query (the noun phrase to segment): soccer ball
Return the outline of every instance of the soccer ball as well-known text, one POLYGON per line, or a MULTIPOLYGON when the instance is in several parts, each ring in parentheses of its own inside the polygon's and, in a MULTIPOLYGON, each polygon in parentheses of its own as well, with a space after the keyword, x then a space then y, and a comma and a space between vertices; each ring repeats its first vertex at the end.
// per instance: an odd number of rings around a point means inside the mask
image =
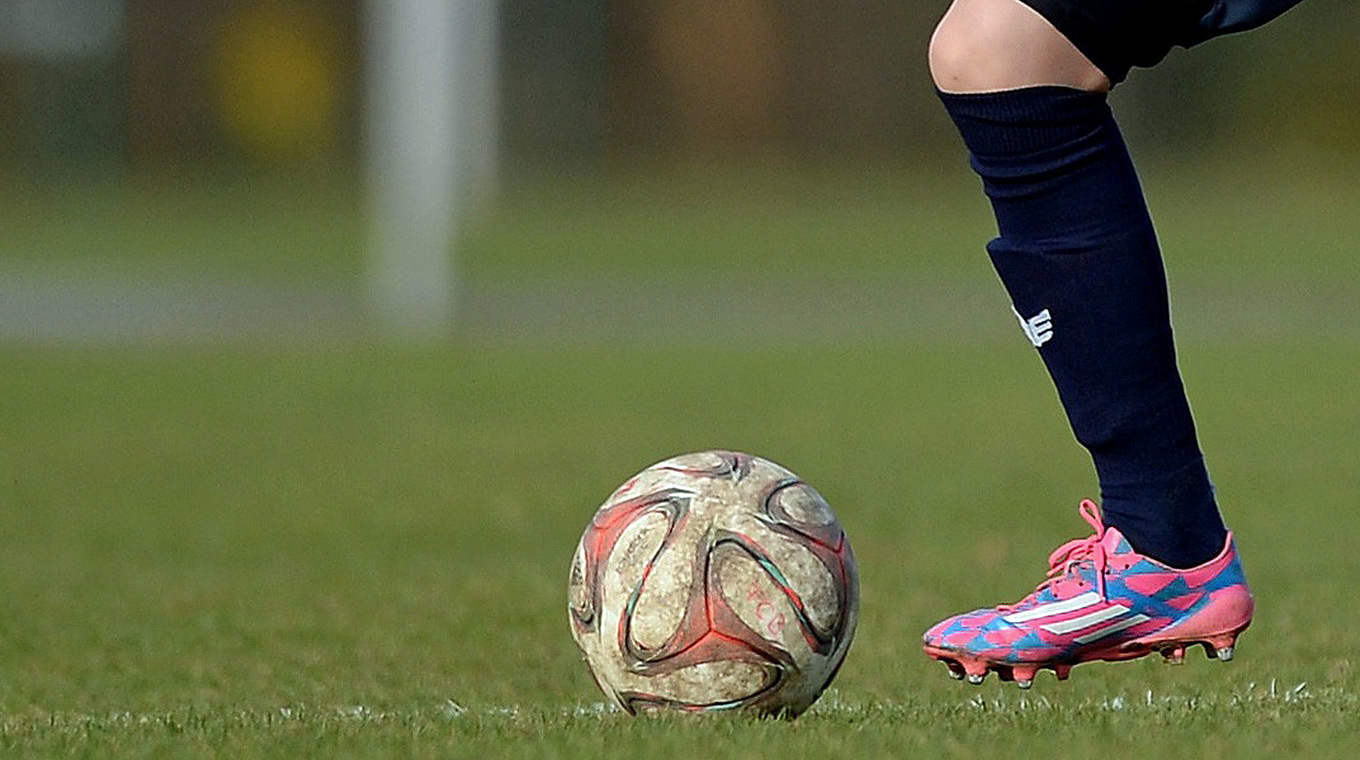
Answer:
POLYGON ((667 708, 696 712, 740 709, 759 714, 795 716, 809 707, 834 677, 851 643, 858 615, 858 574, 849 541, 826 501, 793 473, 764 459, 725 450, 678 456, 647 468, 619 487, 597 511, 581 539, 571 566, 568 605, 572 632, 601 690, 628 713, 667 708))

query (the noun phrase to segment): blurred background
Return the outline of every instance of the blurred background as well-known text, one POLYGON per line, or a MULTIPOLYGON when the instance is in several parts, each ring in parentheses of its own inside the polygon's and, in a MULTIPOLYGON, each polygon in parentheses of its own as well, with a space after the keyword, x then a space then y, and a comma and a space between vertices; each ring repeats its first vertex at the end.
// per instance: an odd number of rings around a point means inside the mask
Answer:
MULTIPOLYGON (((756 0, 279 0, 0 0, 0 651, 0 712, 30 714, 33 737, 50 736, 52 712, 193 709, 228 717, 255 708, 263 726, 284 705, 392 707, 410 715, 518 705, 550 711, 600 699, 567 636, 563 604, 570 553, 596 504, 636 470, 679 452, 723 447, 759 453, 796 471, 828 497, 852 537, 863 570, 864 618, 840 683, 847 705, 916 694, 924 705, 960 703, 926 658, 902 657, 903 645, 944 613, 1024 592, 1050 549, 1081 526, 1068 509, 1095 491, 1093 474, 983 252, 995 224, 925 70, 926 43, 947 2, 756 0)), ((1276 681, 1356 694, 1353 553, 1360 362, 1360 3, 1309 0, 1265 29, 1178 52, 1113 93, 1166 250, 1182 364, 1221 499, 1249 557, 1263 611, 1242 669, 1094 669, 1055 699, 1099 700, 1121 691, 1234 694, 1276 681)))
MULTIPOLYGON (((679 276, 706 282, 695 318, 804 331, 850 332, 939 321, 922 290, 993 288, 980 251, 990 225, 954 133, 934 99, 923 57, 930 31, 947 2, 833 4, 770 0, 373 2, 302 0, 0 0, 0 336, 22 340, 183 338, 292 335, 336 337, 373 332, 604 336, 636 330, 675 332, 676 297, 646 292, 679 276), (810 317, 842 306, 847 293, 863 303, 865 315, 837 328, 810 317)), ((1188 212, 1215 231, 1242 229, 1230 212, 1263 201, 1256 184, 1283 203, 1338 203, 1331 184, 1349 186, 1360 155, 1357 32, 1360 10, 1346 0, 1311 0, 1264 32, 1216 41, 1134 76, 1114 97, 1160 215, 1173 233, 1188 212)), ((1232 253, 1198 232, 1168 246, 1172 258, 1231 260, 1232 253)), ((1291 257, 1311 257, 1307 230, 1277 236, 1291 257)))

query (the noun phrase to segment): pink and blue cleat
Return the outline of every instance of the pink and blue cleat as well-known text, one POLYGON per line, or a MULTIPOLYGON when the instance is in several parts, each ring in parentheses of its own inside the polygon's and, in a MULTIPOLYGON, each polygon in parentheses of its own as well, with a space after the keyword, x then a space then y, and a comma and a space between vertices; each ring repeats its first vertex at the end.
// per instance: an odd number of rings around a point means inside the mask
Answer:
POLYGON ((1081 502, 1080 513, 1096 532, 1091 537, 1069 541, 1051 554, 1048 579, 1018 603, 973 611, 945 619, 924 634, 925 654, 946 664, 952 677, 981 685, 989 669, 1027 689, 1040 669, 1052 669, 1060 680, 1065 680, 1073 666, 1082 662, 1127 660, 1159 651, 1171 663, 1181 663, 1189 646, 1203 645, 1209 657, 1224 661, 1232 660, 1236 639, 1251 622, 1254 605, 1231 533, 1218 557, 1191 569, 1173 569, 1135 551, 1117 529, 1104 527, 1097 504, 1089 500, 1081 502))

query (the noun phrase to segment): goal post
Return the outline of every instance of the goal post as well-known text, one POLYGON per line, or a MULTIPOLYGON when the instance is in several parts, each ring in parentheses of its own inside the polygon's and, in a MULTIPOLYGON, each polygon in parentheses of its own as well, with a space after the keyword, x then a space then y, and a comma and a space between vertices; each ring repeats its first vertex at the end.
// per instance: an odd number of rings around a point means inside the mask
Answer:
POLYGON ((457 272, 454 242, 463 205, 469 198, 470 182, 490 182, 496 158, 495 99, 497 0, 365 0, 366 117, 365 146, 368 214, 368 300, 377 324, 390 336, 400 338, 435 338, 446 335, 454 322, 457 287, 457 272))

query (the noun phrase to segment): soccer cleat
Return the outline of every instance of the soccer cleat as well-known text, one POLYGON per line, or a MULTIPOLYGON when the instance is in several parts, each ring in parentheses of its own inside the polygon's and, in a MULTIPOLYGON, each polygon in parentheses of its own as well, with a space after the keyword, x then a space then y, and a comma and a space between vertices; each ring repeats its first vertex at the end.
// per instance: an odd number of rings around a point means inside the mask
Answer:
POLYGON ((1048 578, 1020 602, 953 616, 931 627, 923 636, 925 654, 946 664, 952 676, 980 685, 989 670, 1025 689, 1031 686, 1038 669, 1052 669, 1060 680, 1066 680, 1072 666, 1083 662, 1127 660, 1158 652, 1171 664, 1181 664, 1189 647, 1200 643, 1210 658, 1226 662, 1233 658, 1236 639, 1251 622, 1254 606, 1231 532, 1219 556, 1192 569, 1173 569, 1136 552, 1117 529, 1104 527, 1097 504, 1087 499, 1078 510, 1095 531, 1092 536, 1067 542, 1051 554, 1048 578))

